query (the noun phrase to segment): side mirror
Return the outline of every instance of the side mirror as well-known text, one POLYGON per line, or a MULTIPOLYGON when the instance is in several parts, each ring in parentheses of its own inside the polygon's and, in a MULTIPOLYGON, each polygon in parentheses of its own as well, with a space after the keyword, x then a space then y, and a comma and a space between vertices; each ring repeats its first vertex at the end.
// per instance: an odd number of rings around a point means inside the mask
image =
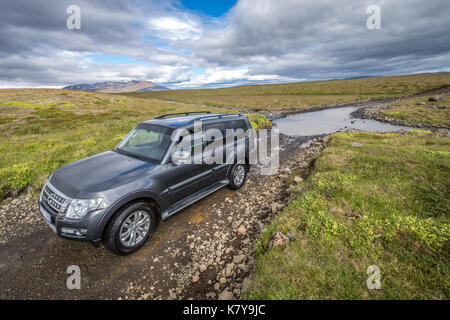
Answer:
POLYGON ((191 163, 191 156, 189 152, 187 151, 179 150, 181 151, 175 151, 172 156, 172 161, 176 164, 184 164, 191 163))

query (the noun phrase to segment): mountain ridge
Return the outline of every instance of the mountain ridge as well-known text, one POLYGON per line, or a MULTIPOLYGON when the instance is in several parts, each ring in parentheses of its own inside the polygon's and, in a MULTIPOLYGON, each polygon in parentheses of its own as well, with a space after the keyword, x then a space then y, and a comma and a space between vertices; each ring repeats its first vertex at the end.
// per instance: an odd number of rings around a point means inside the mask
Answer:
POLYGON ((137 92, 146 92, 157 91, 170 90, 170 89, 160 85, 154 83, 149 81, 145 81, 131 80, 129 81, 126 80, 122 81, 106 81, 102 82, 70 85, 62 88, 64 89, 73 90, 88 91, 108 93, 114 93, 137 92))

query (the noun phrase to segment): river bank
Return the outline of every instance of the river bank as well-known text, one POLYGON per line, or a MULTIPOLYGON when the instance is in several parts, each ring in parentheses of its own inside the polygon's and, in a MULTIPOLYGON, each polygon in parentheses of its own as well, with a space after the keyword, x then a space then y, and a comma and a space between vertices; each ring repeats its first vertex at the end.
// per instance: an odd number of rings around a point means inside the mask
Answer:
POLYGON ((254 272, 251 277, 252 286, 245 298, 256 299, 448 299, 448 242, 450 238, 450 223, 448 215, 450 208, 450 191, 448 187, 450 167, 450 140, 425 131, 414 130, 409 132, 393 133, 343 132, 331 135, 327 148, 316 159, 312 175, 303 180, 293 181, 290 187, 295 195, 287 207, 275 217, 263 233, 257 245, 254 272), (374 268, 380 271, 380 288, 375 290, 367 284, 373 277, 374 268), (279 239, 274 246, 274 238, 279 239))

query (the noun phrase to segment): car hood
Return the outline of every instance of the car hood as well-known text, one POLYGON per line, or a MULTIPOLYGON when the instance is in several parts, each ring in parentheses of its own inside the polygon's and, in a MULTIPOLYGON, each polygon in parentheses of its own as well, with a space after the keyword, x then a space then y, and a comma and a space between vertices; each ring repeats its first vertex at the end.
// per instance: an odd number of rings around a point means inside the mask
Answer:
POLYGON ((75 162, 65 166, 55 171, 52 175, 50 182, 55 188, 70 197, 75 198, 84 198, 102 191, 110 190, 142 177, 158 165, 152 164, 141 160, 123 155, 113 151, 108 151, 75 162))

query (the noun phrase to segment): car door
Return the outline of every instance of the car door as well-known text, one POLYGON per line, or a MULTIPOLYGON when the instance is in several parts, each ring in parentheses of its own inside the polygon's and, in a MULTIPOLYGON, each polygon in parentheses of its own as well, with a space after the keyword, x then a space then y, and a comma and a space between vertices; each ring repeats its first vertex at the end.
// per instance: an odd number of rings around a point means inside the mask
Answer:
POLYGON ((207 141, 206 144, 207 148, 214 147, 214 154, 211 156, 214 157, 218 160, 210 164, 212 170, 212 174, 214 182, 226 179, 226 175, 230 164, 226 162, 226 141, 225 136, 227 127, 225 122, 214 122, 216 123, 205 124, 204 129, 206 133, 207 130, 214 129, 218 130, 222 133, 222 137, 216 137, 211 141, 207 141), (219 156, 215 157, 217 152, 221 152, 222 156, 220 158, 219 156))
POLYGON ((244 119, 238 119, 227 122, 228 128, 232 130, 231 132, 227 132, 227 138, 226 150, 228 158, 227 159, 228 162, 234 162, 236 158, 240 162, 245 162, 245 158, 249 156, 246 152, 248 149, 249 139, 246 133, 248 128, 246 123, 244 119))
MULTIPOLYGON (((192 158, 192 163, 176 163, 172 161, 168 164, 167 176, 169 188, 168 189, 172 204, 173 204, 210 186, 212 182, 212 170, 210 166, 201 161, 194 161, 192 158)), ((203 151, 204 144, 203 141, 194 142, 193 135, 193 131, 190 132, 191 148, 191 153, 193 158, 197 158, 202 156, 202 154, 193 154, 197 144, 202 143, 201 150, 203 151)))

